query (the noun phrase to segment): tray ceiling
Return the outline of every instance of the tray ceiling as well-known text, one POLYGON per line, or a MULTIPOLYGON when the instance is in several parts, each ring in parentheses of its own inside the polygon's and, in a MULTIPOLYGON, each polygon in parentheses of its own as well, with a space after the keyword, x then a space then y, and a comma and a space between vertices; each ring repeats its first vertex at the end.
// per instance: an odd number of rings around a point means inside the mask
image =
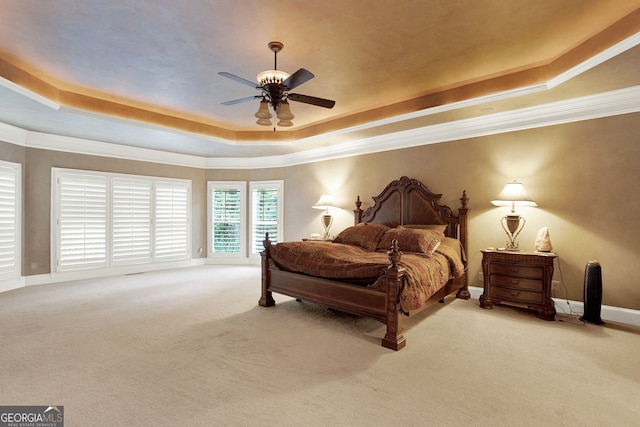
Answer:
MULTIPOLYGON (((411 1, 405 2, 352 0, 328 5, 324 2, 285 0, 267 2, 251 0, 225 1, 197 0, 176 3, 172 0, 136 1, 4 0, 0 20, 0 121, 24 130, 209 157, 245 157, 279 155, 360 138, 365 128, 370 136, 388 132, 382 125, 431 108, 543 83, 640 32, 639 1, 617 0, 499 1, 411 1), (291 102, 294 127, 265 130, 254 122, 258 101, 223 107, 221 102, 258 94, 256 90, 217 75, 224 70, 252 81, 259 72, 273 67, 273 56, 266 44, 274 39, 284 43, 284 49, 278 56, 278 68, 291 73, 304 66, 316 76, 294 91, 337 101, 332 110, 291 102)), ((531 96, 529 104, 539 102, 531 96)))

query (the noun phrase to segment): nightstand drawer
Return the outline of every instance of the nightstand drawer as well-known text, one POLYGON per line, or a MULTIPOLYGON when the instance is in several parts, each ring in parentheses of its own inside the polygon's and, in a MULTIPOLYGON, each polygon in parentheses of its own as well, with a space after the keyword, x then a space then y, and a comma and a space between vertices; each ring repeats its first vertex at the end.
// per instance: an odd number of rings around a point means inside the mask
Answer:
POLYGON ((543 281, 541 280, 532 279, 515 277, 511 276, 511 277, 499 275, 491 274, 490 278, 490 282, 491 286, 511 288, 513 289, 528 290, 540 292, 544 291, 543 290, 543 281))
POLYGON ((497 299, 505 299, 517 302, 524 303, 543 303, 543 296, 542 292, 538 292, 528 291, 516 289, 512 289, 497 287, 491 287, 491 296, 497 299))
POLYGON ((506 276, 519 277, 524 277, 536 279, 543 279, 543 268, 539 267, 522 266, 514 264, 510 264, 495 262, 490 265, 490 274, 494 274, 506 276))

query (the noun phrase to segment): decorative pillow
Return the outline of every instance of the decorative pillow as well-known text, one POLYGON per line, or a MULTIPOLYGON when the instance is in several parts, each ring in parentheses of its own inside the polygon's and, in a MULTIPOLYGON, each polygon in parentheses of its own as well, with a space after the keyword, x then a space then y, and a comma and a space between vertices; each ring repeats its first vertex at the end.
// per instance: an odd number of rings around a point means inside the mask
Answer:
POLYGON ((437 249, 444 237, 444 235, 441 231, 425 229, 412 229, 397 227, 389 230, 385 233, 378 246, 379 250, 389 250, 394 239, 398 241, 398 245, 401 251, 408 252, 424 253, 430 255, 437 249))
POLYGON ((446 231, 447 225, 445 224, 411 224, 409 225, 405 225, 399 226, 399 228, 420 229, 427 229, 439 231, 444 233, 446 231))
POLYGON ((383 234, 391 228, 385 225, 377 224, 361 223, 347 228, 341 232, 335 237, 334 242, 359 246, 367 250, 373 251, 377 249, 380 240, 383 234))

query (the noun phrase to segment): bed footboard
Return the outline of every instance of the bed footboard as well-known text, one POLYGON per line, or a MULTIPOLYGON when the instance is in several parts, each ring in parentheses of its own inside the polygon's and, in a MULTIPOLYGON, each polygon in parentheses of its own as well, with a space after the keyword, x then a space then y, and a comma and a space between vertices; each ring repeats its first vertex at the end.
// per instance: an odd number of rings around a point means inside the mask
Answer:
POLYGON ((385 271, 386 289, 375 289, 284 271, 270 266, 270 248, 272 243, 269 239, 267 234, 263 243, 265 249, 261 253, 261 287, 262 293, 258 302, 259 306, 268 307, 276 304, 271 293, 275 292, 285 295, 355 315, 367 317, 380 321, 386 325, 386 333, 382 341, 383 346, 398 351, 406 345, 406 341, 402 333, 402 311, 399 306, 399 297, 403 284, 404 268, 399 265, 401 254, 396 240, 387 254, 391 263, 385 271))

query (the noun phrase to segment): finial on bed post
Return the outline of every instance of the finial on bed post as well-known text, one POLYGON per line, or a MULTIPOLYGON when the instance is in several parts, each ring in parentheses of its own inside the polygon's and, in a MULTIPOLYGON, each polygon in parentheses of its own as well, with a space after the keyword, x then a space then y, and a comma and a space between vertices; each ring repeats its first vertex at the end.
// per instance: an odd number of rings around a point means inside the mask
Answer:
POLYGON ((402 255, 402 253, 399 249, 398 243, 397 239, 393 239, 392 244, 390 249, 387 253, 389 259, 391 263, 391 267, 396 267, 400 260, 402 255))
POLYGON ((466 193, 466 190, 463 190, 462 196, 460 199, 461 204, 462 208, 466 209, 468 204, 469 198, 466 193))
POLYGON ((355 225, 359 224, 361 222, 363 210, 361 208, 362 203, 358 194, 356 202, 355 200, 356 209, 354 211, 354 221, 355 225))
POLYGON ((269 232, 266 232, 265 234, 265 238, 263 241, 263 245, 266 251, 267 250, 270 248, 270 247, 272 243, 269 238, 269 232))

